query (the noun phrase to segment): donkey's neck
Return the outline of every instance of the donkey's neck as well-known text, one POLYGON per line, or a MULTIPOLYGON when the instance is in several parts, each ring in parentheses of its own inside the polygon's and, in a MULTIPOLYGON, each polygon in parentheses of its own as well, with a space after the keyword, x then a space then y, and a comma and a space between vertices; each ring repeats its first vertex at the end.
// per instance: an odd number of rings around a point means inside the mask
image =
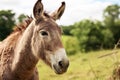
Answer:
POLYGON ((23 35, 19 41, 15 50, 14 61, 13 59, 12 70, 14 78, 19 78, 23 80, 25 79, 25 80, 31 77, 32 77, 33 73, 34 73, 35 67, 38 61, 38 60, 34 55, 31 48, 31 40, 33 33, 34 27, 35 26, 31 25, 35 23, 33 21, 25 31, 23 34, 23 35))

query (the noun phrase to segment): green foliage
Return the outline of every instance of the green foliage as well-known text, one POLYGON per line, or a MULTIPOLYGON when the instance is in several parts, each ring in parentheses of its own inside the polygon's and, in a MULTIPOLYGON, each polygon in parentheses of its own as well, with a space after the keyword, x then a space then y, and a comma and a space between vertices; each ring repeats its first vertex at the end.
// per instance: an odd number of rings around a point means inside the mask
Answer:
POLYGON ((120 6, 116 4, 114 5, 110 5, 105 9, 103 14, 105 18, 106 17, 110 17, 114 20, 119 18, 120 10, 119 11, 120 7, 120 6))
POLYGON ((24 14, 20 14, 18 18, 19 22, 22 22, 26 17, 26 15, 24 14))
POLYGON ((66 50, 68 55, 73 55, 79 51, 79 42, 76 37, 68 36, 63 36, 62 38, 64 46, 66 50))
POLYGON ((86 44, 88 40, 88 36, 87 36, 90 31, 90 26, 92 26, 92 24, 90 20, 84 20, 82 21, 74 24, 74 27, 76 27, 72 30, 71 31, 72 34, 77 37, 80 42, 79 41, 81 51, 84 51, 86 46, 87 45, 83 45, 86 44))
POLYGON ((74 28, 70 31, 71 33, 72 34, 77 37, 78 41, 79 39, 79 44, 81 51, 85 51, 96 50, 104 48, 112 48, 114 39, 113 36, 112 32, 106 27, 102 25, 102 22, 98 21, 84 20, 82 21, 81 21, 77 23, 74 24, 74 28))
POLYGON ((78 38, 81 51, 85 51, 96 50, 103 48, 109 48, 113 45, 110 43, 108 43, 113 41, 113 36, 110 31, 110 30, 103 26, 101 22, 99 21, 84 20, 82 21, 74 24, 74 27, 76 27, 72 30, 71 31, 72 34, 78 38))
POLYGON ((104 17, 104 22, 103 22, 105 26, 109 28, 113 35, 114 39, 114 43, 117 43, 118 39, 119 41, 120 35, 119 34, 120 30, 120 26, 119 21, 120 23, 120 16, 119 18, 120 14, 120 6, 115 4, 116 5, 109 5, 104 11, 104 15, 103 13, 104 17))
POLYGON ((104 10, 104 15, 103 13, 104 20, 102 21, 98 21, 86 20, 88 19, 84 20, 83 20, 72 25, 73 26, 68 26, 64 28, 63 27, 64 32, 66 32, 67 36, 68 34, 77 37, 79 46, 81 51, 89 51, 93 50, 106 49, 110 49, 114 47, 114 46, 120 38, 120 34, 119 36, 120 30, 120 6, 116 5, 111 5, 109 6, 104 10))
POLYGON ((71 25, 69 26, 61 26, 63 31, 64 36, 65 35, 70 35, 68 36, 73 35, 69 32, 75 27, 72 25, 71 25))
POLYGON ((15 13, 11 13, 13 12, 10 10, 8 10, 4 11, 6 10, 1 10, 0 13, 0 40, 2 40, 6 38, 6 36, 8 36, 10 34, 15 23, 15 18, 14 20, 15 13))

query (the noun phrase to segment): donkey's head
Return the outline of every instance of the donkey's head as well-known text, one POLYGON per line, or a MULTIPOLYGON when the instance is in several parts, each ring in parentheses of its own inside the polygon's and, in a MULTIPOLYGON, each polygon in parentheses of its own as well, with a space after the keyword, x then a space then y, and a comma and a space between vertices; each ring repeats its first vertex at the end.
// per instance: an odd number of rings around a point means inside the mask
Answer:
POLYGON ((35 24, 35 26, 32 39, 32 49, 36 57, 40 58, 52 68, 57 74, 61 74, 65 72, 66 72, 67 69, 69 65, 69 60, 67 58, 65 50, 61 41, 61 34, 62 32, 60 28, 56 23, 55 20, 59 19, 62 15, 64 11, 65 7, 65 2, 62 2, 62 4, 60 8, 56 11, 53 14, 49 15, 48 14, 44 12, 43 6, 41 2, 41 0, 38 0, 35 5, 33 10, 34 20, 33 20, 35 24))

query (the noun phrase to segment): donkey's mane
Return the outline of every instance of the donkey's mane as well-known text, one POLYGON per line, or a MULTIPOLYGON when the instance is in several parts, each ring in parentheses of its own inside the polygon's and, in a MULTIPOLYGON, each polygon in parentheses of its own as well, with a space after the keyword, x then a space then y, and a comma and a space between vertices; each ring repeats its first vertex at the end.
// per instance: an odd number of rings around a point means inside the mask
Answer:
POLYGON ((13 32, 5 39, 1 42, 0 43, 0 58, 1 60, 1 56, 3 52, 1 51, 8 51, 6 52, 11 51, 9 52, 13 51, 17 43, 17 40, 19 40, 19 38, 22 34, 32 21, 34 19, 31 17, 27 16, 27 17, 23 22, 18 25, 14 27, 13 32))
POLYGON ((32 17, 26 16, 28 17, 24 20, 23 21, 23 22, 19 24, 15 27, 14 26, 13 33, 15 32, 19 32, 20 30, 20 32, 25 30, 29 25, 32 21, 34 19, 32 17))
POLYGON ((15 46, 18 39, 26 29, 32 21, 34 19, 32 17, 26 16, 28 17, 24 20, 22 21, 24 22, 22 22, 13 28, 13 32, 4 40, 2 41, 5 42, 7 46, 15 45, 13 46, 15 46))
MULTIPOLYGON (((15 27, 14 26, 13 33, 15 32, 19 32, 23 31, 21 32, 25 31, 25 30, 29 25, 32 21, 34 19, 32 17, 26 16, 28 17, 24 20, 23 21, 23 22, 19 24, 15 27)), ((44 13, 44 17, 45 16, 49 18, 50 17, 47 12, 46 10, 44 13)))

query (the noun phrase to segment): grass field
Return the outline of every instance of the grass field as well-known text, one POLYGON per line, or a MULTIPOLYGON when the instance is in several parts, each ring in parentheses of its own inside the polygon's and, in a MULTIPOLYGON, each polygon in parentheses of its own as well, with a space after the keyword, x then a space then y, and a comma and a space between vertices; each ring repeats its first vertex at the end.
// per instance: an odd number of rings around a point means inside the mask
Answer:
POLYGON ((112 75, 113 71, 113 70, 116 66, 116 62, 119 62, 120 50, 115 50, 119 52, 116 54, 114 54, 100 58, 97 57, 99 57, 106 54, 115 52, 112 50, 101 50, 103 51, 98 51, 86 53, 77 53, 76 55, 70 56, 69 55, 70 65, 68 70, 65 74, 59 75, 55 74, 53 70, 52 70, 41 61, 40 61, 38 65, 40 80, 105 80, 107 79, 112 75))

